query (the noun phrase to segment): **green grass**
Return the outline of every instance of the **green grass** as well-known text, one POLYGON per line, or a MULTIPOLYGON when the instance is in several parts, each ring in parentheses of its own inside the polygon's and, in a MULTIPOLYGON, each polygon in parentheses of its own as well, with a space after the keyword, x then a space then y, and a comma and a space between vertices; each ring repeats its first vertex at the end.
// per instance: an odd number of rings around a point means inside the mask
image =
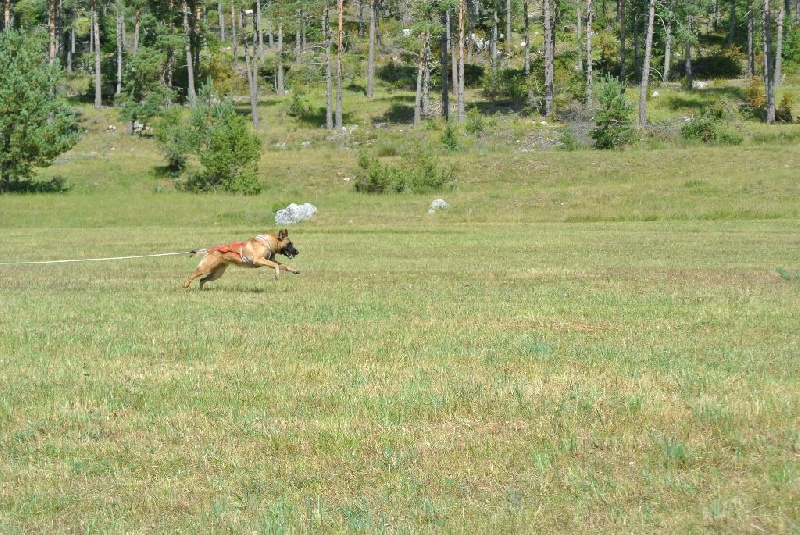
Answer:
MULTIPOLYGON (((780 274, 797 271, 798 152, 765 143, 736 148, 669 148, 652 151, 520 153, 511 149, 447 156, 460 166, 458 188, 441 194, 452 208, 428 215, 431 196, 355 194, 346 179, 355 168, 357 148, 328 141, 315 130, 297 130, 296 137, 316 140, 312 147, 266 151, 260 170, 269 187, 258 197, 181 194, 152 169, 162 164, 150 141, 102 132, 102 116, 97 130, 42 176, 63 175, 74 187, 65 195, 0 196, 0 262, 114 256, 180 251, 240 239, 275 228, 269 209, 278 202, 311 202, 319 208, 314 218, 291 228, 302 274, 274 280, 268 270, 231 270, 203 291, 180 288, 197 261, 180 256, 86 263, 0 267, 0 531, 9 532, 592 532, 796 532, 800 521, 800 365, 798 361, 800 285, 780 274)), ((405 135, 428 135, 426 129, 411 129, 405 135)))

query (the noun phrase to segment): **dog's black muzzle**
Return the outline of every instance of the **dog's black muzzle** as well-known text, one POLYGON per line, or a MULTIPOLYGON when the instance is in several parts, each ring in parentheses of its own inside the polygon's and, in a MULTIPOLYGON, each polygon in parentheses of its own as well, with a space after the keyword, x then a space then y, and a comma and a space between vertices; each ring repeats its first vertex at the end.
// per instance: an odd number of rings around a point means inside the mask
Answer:
POLYGON ((291 259, 296 256, 300 253, 294 246, 290 244, 282 249, 281 254, 285 256, 290 259, 291 259))

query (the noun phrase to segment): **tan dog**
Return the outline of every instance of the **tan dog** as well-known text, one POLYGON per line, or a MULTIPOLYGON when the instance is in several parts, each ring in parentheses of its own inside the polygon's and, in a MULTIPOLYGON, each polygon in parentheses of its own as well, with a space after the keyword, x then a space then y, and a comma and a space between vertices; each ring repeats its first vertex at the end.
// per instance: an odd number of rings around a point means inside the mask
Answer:
POLYGON ((284 229, 275 234, 259 235, 244 242, 234 242, 229 245, 218 246, 208 249, 194 250, 190 251, 190 256, 200 255, 204 256, 194 272, 188 277, 183 286, 186 289, 194 279, 203 276, 200 280, 200 290, 205 283, 219 279, 230 264, 248 268, 268 267, 275 268, 275 278, 279 279, 280 269, 295 274, 301 273, 293 267, 279 263, 275 260, 276 254, 282 254, 290 259, 299 254, 288 235, 288 231, 284 229))

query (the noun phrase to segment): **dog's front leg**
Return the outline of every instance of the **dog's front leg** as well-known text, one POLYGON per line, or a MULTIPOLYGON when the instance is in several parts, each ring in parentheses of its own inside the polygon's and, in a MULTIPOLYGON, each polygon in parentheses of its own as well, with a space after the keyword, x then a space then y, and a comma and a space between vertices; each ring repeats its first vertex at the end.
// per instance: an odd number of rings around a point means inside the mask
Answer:
POLYGON ((260 266, 273 268, 275 271, 275 280, 279 279, 280 274, 281 264, 275 261, 270 260, 265 258, 261 258, 255 262, 260 266))
POLYGON ((293 274, 298 274, 301 272, 293 267, 265 258, 262 258, 256 262, 260 266, 269 267, 275 269, 275 278, 279 280, 280 272, 282 270, 289 272, 293 274))

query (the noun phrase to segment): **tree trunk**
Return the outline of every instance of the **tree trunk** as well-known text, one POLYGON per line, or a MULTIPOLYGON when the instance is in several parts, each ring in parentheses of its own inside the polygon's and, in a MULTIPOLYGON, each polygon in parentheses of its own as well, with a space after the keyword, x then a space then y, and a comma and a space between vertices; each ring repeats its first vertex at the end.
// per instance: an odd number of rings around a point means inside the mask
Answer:
POLYGON ((49 61, 52 66, 55 63, 57 54, 56 29, 56 25, 58 13, 58 5, 57 0, 49 0, 49 18, 48 22, 49 40, 49 61))
POLYGON ((4 4, 3 11, 4 11, 3 18, 3 27, 4 31, 11 31, 11 0, 4 0, 4 4))
POLYGON ((735 41, 736 25, 736 13, 735 9, 736 5, 736 0, 730 0, 729 11, 729 18, 728 31, 727 44, 729 47, 733 45, 735 41))
POLYGON ((647 124, 647 96, 649 81, 652 52, 655 12, 655 4, 656 0, 650 0, 649 5, 647 29, 645 44, 645 50, 644 61, 640 86, 639 115, 639 128, 645 128, 647 124))
POLYGON ((582 73, 584 70, 583 62, 584 46, 583 25, 581 8, 578 4, 576 7, 576 51, 577 59, 575 68, 576 72, 582 73))
POLYGON ((592 29, 593 13, 592 0, 587 0, 586 7, 586 28, 585 32, 586 44, 586 106, 590 111, 593 107, 593 70, 592 47, 592 29))
POLYGON ((248 49, 246 42, 244 47, 250 102, 252 120, 254 129, 259 129, 259 120, 257 107, 258 105, 258 63, 256 60, 257 49, 256 40, 254 37, 252 45, 252 54, 248 49))
POLYGON ((495 10, 493 13, 493 18, 490 48, 490 55, 491 57, 490 62, 493 73, 496 73, 498 68, 497 63, 497 51, 498 31, 497 27, 498 19, 497 13, 495 10))
POLYGON ((332 61, 331 52, 332 42, 329 17, 329 9, 327 4, 324 9, 322 22, 323 26, 322 30, 325 41, 325 60, 326 100, 326 128, 331 131, 334 127, 333 116, 333 100, 332 61))
POLYGON ((422 115, 426 118, 430 116, 430 58, 431 54, 429 33, 426 30, 424 41, 423 86, 422 84, 422 115))
POLYGON ((98 0, 93 0, 92 5, 92 22, 93 40, 95 65, 94 72, 95 97, 94 106, 99 110, 102 106, 102 88, 101 65, 101 49, 99 23, 98 0))
POLYGON ((457 93, 459 76, 458 71, 458 67, 459 63, 458 58, 458 47, 453 37, 453 30, 451 18, 451 11, 447 10, 446 15, 448 32, 447 30, 448 46, 448 50, 450 50, 451 58, 451 68, 452 72, 451 79, 451 90, 454 94, 457 93))
POLYGON ((369 0, 368 4, 369 14, 368 45, 367 72, 367 79, 366 98, 373 99, 374 85, 375 49, 376 0, 369 0))
POLYGON ((295 31, 295 58, 298 59, 300 58, 302 51, 302 45, 301 47, 302 39, 301 35, 302 15, 302 11, 297 9, 296 14, 296 19, 297 23, 295 31))
POLYGON ((264 54, 264 49, 263 28, 262 23, 261 2, 257 0, 253 3, 255 4, 254 15, 256 19, 255 30, 257 34, 258 52, 258 61, 259 63, 263 62, 264 54))
POLYGON ((511 0, 506 0, 506 20, 505 49, 508 58, 510 58, 512 54, 512 43, 511 34, 512 30, 511 25, 511 21, 512 9, 511 0))
POLYGON ((414 117, 413 121, 415 125, 421 123, 423 83, 423 73, 426 60, 425 56, 426 52, 425 42, 427 38, 427 32, 423 31, 420 37, 422 41, 421 47, 418 60, 418 67, 416 83, 416 87, 414 111, 414 117))
POLYGON ((224 8, 222 2, 217 3, 218 18, 218 22, 220 35, 220 41, 223 42, 225 41, 225 21, 224 8))
POLYGON ((341 130, 343 123, 342 111, 343 103, 342 87, 343 77, 343 22, 344 0, 337 0, 337 15, 338 19, 337 42, 337 57, 336 80, 336 91, 335 128, 341 130))
POLYGON ((775 120, 775 90, 774 67, 775 59, 771 47, 772 43, 771 12, 770 0, 764 0, 763 11, 763 26, 762 30, 764 45, 764 62, 765 66, 764 70, 766 99, 767 112, 766 117, 767 124, 773 124, 775 120))
POLYGON ((672 22, 671 17, 664 20, 664 30, 665 34, 664 41, 664 59, 662 80, 665 82, 669 79, 671 65, 672 47, 672 22))
POLYGON ((755 63, 755 47, 754 40, 755 30, 753 0, 747 0, 747 50, 748 64, 747 69, 750 77, 754 77, 756 72, 755 63))
POLYGON ((783 31, 785 12, 785 4, 779 0, 779 8, 776 23, 776 43, 774 55, 774 86, 779 88, 782 84, 782 60, 783 38, 783 31))
POLYGON ((283 52, 283 27, 282 22, 278 22, 277 41, 277 50, 276 81, 276 95, 281 96, 285 95, 284 82, 283 52))
POLYGON ((685 83, 686 89, 692 90, 693 85, 692 61, 691 56, 692 52, 691 41, 687 38, 684 44, 684 56, 685 83))
POLYGON ((449 34, 450 28, 449 23, 449 19, 446 12, 441 13, 441 21, 445 30, 440 37, 440 65, 441 79, 442 117, 449 122, 449 82, 448 78, 449 34))
POLYGON ((369 4, 372 0, 357 0, 357 34, 359 38, 364 38, 364 11, 365 3, 369 4))
POLYGON ((235 7, 231 5, 231 36, 233 59, 233 66, 235 72, 238 66, 238 42, 237 33, 236 14, 235 7))
POLYGON ((69 31, 69 45, 67 50, 66 59, 66 72, 71 75, 73 72, 73 57, 75 53, 75 46, 76 44, 74 22, 69 31))
POLYGON ((123 57, 123 41, 124 15, 122 1, 118 0, 117 4, 116 23, 116 88, 115 95, 120 96, 122 89, 123 57))
POLYGON ((202 38, 201 24, 203 16, 202 10, 203 6, 203 2, 197 1, 195 2, 194 21, 190 35, 190 44, 193 57, 193 72, 195 77, 199 75, 200 69, 202 38))
POLYGON ((544 54, 545 68, 545 116, 550 117, 553 111, 554 85, 554 52, 553 48, 554 46, 552 18, 551 0, 544 0, 543 7, 544 54))
MULTIPOLYGON (((173 46, 169 44, 166 47, 167 60, 166 64, 165 73, 166 77, 165 82, 167 86, 172 87, 173 85, 173 78, 175 59, 175 54, 173 46)), ((168 0, 168 18, 167 25, 169 34, 172 35, 174 30, 173 14, 174 4, 173 0, 168 0)))
POLYGON ((524 47, 523 70, 526 77, 530 75, 531 70, 530 55, 530 35, 529 12, 529 0, 524 0, 523 4, 524 20, 524 34, 525 43, 524 47))
POLYGON ((267 39, 268 37, 267 45, 270 50, 274 48, 273 29, 273 24, 271 19, 267 19, 267 39))
POLYGON ((193 58, 191 43, 191 32, 189 22, 189 10, 186 0, 184 0, 182 5, 183 17, 184 43, 184 48, 186 57, 187 79, 187 97, 191 105, 194 106, 196 98, 196 95, 194 79, 193 58))
POLYGON ((457 104, 458 123, 463 123, 465 119, 464 84, 464 58, 465 18, 466 0, 459 0, 458 7, 459 10, 458 15, 459 18, 458 23, 459 34, 458 51, 457 104))
POLYGON ((141 7, 136 7, 135 11, 134 30, 134 34, 131 53, 136 54, 138 50, 140 40, 141 18, 141 7))
POLYGON ((620 62, 619 66, 620 74, 620 80, 624 85, 626 82, 626 0, 619 0, 619 9, 620 31, 620 62))

